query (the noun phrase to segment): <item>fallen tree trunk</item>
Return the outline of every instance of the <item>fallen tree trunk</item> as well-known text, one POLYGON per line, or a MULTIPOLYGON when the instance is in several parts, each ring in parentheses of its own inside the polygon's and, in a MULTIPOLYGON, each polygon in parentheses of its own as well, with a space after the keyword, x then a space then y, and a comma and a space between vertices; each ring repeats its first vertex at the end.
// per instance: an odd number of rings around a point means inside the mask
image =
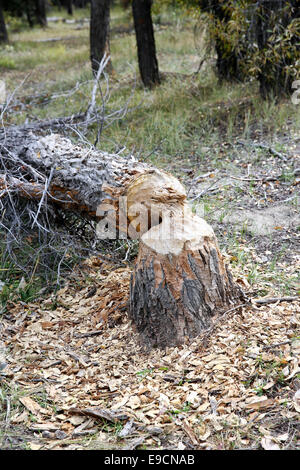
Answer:
POLYGON ((76 212, 98 221, 100 237, 107 233, 104 228, 107 224, 114 228, 114 236, 140 238, 139 252, 132 277, 129 313, 146 347, 164 347, 183 343, 187 337, 192 338, 211 326, 214 316, 221 314, 234 305, 241 296, 239 288, 235 285, 222 257, 212 228, 202 219, 193 214, 188 204, 185 189, 179 181, 169 174, 137 161, 131 156, 127 158, 72 144, 70 140, 56 134, 40 137, 19 129, 11 129, 0 134, 1 169, 0 174, 0 201, 8 195, 39 201, 40 206, 46 198, 48 204, 76 212))

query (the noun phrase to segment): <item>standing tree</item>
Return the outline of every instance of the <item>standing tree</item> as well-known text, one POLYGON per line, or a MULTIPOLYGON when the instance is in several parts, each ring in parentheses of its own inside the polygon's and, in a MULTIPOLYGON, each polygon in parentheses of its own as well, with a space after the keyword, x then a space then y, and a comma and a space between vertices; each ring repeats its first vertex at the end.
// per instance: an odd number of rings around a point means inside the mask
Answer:
POLYGON ((39 24, 43 27, 46 27, 47 25, 46 10, 46 1, 44 0, 35 0, 35 14, 38 24, 39 24))
POLYGON ((121 5, 124 10, 128 9, 130 6, 131 0, 120 0, 121 5))
POLYGON ((27 237, 33 227, 32 216, 36 223, 39 213, 45 223, 36 224, 48 238, 49 229, 55 227, 53 218, 50 227, 48 216, 55 214, 55 207, 66 211, 79 212, 89 218, 97 220, 97 234, 103 238, 115 238, 121 234, 140 240, 139 253, 132 276, 129 313, 146 347, 163 347, 181 344, 188 338, 193 338, 212 327, 216 319, 227 310, 236 309, 243 298, 242 292, 234 282, 220 251, 212 227, 193 213, 188 203, 185 188, 174 176, 131 158, 110 155, 90 148, 87 156, 86 148, 75 145, 69 140, 56 134, 40 137, 35 133, 29 132, 29 128, 6 128, 5 132, 0 130, 0 158, 5 164, 0 172, 0 199, 3 209, 3 216, 0 220, 0 229, 5 232, 9 253, 13 252, 13 243, 24 240, 19 231, 27 237), (27 210, 24 209, 24 199, 28 201, 27 210), (54 211, 48 210, 51 204, 54 211))
POLYGON ((232 19, 232 14, 233 10, 226 2, 218 1, 210 2, 210 9, 214 18, 214 33, 215 45, 217 56, 216 66, 217 68, 217 73, 219 80, 237 81, 241 79, 241 72, 239 66, 239 58, 236 50, 232 44, 230 37, 226 31, 232 19))
POLYGON ((67 0, 67 11, 69 15, 73 15, 73 1, 71 0, 67 0))
POLYGON ((300 56, 299 42, 300 32, 300 13, 299 0, 245 0, 241 1, 231 0, 227 2, 223 0, 181 0, 184 5, 193 7, 208 15, 209 32, 215 46, 217 75, 220 80, 241 81, 251 77, 257 78, 260 84, 260 92, 263 99, 274 98, 291 95, 293 81, 300 78, 299 64, 300 56))
POLYGON ((210 17, 209 26, 210 36, 214 43, 217 57, 216 62, 216 70, 219 81, 241 81, 244 77, 239 65, 241 50, 238 51, 234 43, 231 26, 238 8, 239 8, 238 3, 231 0, 227 2, 220 0, 192 0, 187 0, 185 2, 187 5, 191 4, 198 7, 203 13, 207 13, 210 17))
MULTIPOLYGON (((109 37, 110 15, 110 0, 91 0, 91 10, 90 33, 90 54, 92 69, 93 73, 96 75, 101 61, 106 51, 109 55, 109 37)), ((110 60, 108 70, 112 68, 110 60)))
MULTIPOLYGON (((226 2, 223 0, 181 0, 177 3, 192 12, 198 11, 206 15, 200 24, 203 32, 208 25, 209 39, 215 48, 216 56, 216 71, 219 81, 241 81, 246 77, 243 71, 240 67, 240 61, 245 52, 239 43, 237 48, 236 39, 238 32, 238 27, 234 34, 232 26, 236 21, 237 12, 243 8, 243 5, 249 0, 243 0, 243 2, 238 2, 235 0, 230 0, 226 2)), ((170 0, 169 3, 175 3, 170 0)))
POLYGON ((4 18, 3 9, 2 0, 0 0, 0 43, 4 43, 8 41, 8 36, 4 18))
POLYGON ((73 0, 73 3, 75 7, 80 8, 85 8, 87 6, 88 0, 73 0))
POLYGON ((154 34, 151 13, 152 0, 133 0, 132 6, 138 53, 139 68, 142 80, 145 86, 150 88, 154 85, 160 83, 159 70, 156 56, 156 52, 154 34))

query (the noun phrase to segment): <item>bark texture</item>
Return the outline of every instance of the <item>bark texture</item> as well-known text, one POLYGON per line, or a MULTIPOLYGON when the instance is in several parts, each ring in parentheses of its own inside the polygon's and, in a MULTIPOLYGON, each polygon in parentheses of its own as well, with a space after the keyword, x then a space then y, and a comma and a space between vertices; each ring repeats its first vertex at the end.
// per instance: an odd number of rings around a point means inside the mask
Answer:
MULTIPOLYGON (((284 49, 278 49, 277 53, 278 57, 274 57, 274 54, 267 53, 269 48, 275 44, 280 45, 280 36, 288 27, 292 21, 300 18, 300 4, 298 0, 292 0, 288 1, 280 0, 261 0, 257 6, 256 17, 256 39, 259 50, 265 55, 263 70, 259 73, 258 78, 260 85, 260 93, 263 99, 278 98, 291 95, 292 91, 292 84, 295 78, 289 71, 294 65, 297 58, 284 49)), ((299 42, 299 30, 298 33, 290 36, 289 40, 291 44, 295 44, 299 42)))
POLYGON ((67 11, 69 15, 73 15, 73 0, 68 0, 67 3, 67 11))
POLYGON ((205 12, 210 12, 214 19, 215 24, 214 28, 215 30, 214 34, 216 54, 217 54, 216 67, 217 76, 220 81, 228 80, 229 81, 240 81, 245 78, 242 73, 239 66, 239 58, 236 51, 233 47, 230 40, 226 40, 226 35, 222 33, 222 29, 228 26, 232 19, 232 8, 230 8, 226 2, 218 0, 200 0, 199 3, 200 8, 205 12))
POLYGON ((152 0, 132 0, 132 6, 138 53, 139 68, 142 80, 146 87, 151 87, 156 84, 160 83, 158 64, 156 56, 156 51, 153 27, 151 13, 152 0))

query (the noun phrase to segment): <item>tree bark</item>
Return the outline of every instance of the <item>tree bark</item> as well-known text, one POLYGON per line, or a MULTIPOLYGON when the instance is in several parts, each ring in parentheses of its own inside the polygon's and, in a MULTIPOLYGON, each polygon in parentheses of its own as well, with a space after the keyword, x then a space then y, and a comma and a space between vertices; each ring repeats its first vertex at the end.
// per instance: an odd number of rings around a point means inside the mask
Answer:
POLYGON ((181 183, 172 175, 137 161, 133 157, 125 158, 72 144, 70 140, 54 134, 44 137, 39 137, 25 130, 7 129, 0 133, 0 155, 1 159, 0 186, 0 202, 5 205, 5 198, 19 197, 41 202, 47 188, 47 205, 59 206, 67 210, 79 213, 98 221, 100 238, 108 235, 103 228, 107 222, 116 228, 112 239, 118 236, 140 239, 139 253, 132 276, 129 313, 145 347, 166 347, 183 343, 188 338, 192 338, 211 327, 214 318, 233 306, 241 296, 240 290, 234 283, 221 254, 212 228, 202 219, 193 214, 188 204, 185 190, 181 183))
POLYGON ((2 0, 0 0, 0 43, 4 43, 8 42, 8 36, 5 22, 4 17, 2 4, 2 0))
POLYGON ((87 6, 88 0, 73 0, 74 5, 78 8, 85 8, 87 6))
POLYGON ((26 15, 28 23, 30 28, 33 28, 34 24, 34 22, 33 18, 31 5, 27 3, 26 6, 26 15))
MULTIPOLYGON (((105 52, 108 53, 110 49, 109 44, 110 11, 110 0, 91 0, 91 10, 90 33, 90 55, 93 74, 96 75, 101 61, 103 57, 105 52)), ((111 71, 112 67, 111 60, 107 66, 107 70, 111 71)))
POLYGON ((53 168, 53 174, 48 190, 50 196, 48 203, 59 206, 65 209, 80 213, 84 216, 98 220, 102 217, 97 217, 97 208, 102 203, 111 204, 118 212, 119 197, 125 193, 132 178, 151 169, 148 165, 138 162, 132 157, 128 159, 72 144, 70 140, 57 134, 53 134, 43 137, 39 137, 25 128, 11 128, 0 131, 0 157, 4 164, 2 168, 7 168, 6 172, 0 170, 0 184, 16 190, 28 199, 40 199, 45 187, 45 181, 53 168), (43 176, 38 177, 38 172, 43 176))
POLYGON ((159 71, 156 53, 155 41, 152 21, 151 12, 152 0, 132 0, 132 7, 138 53, 138 58, 140 74, 144 85, 150 88, 156 84, 160 83, 159 71))
POLYGON ((123 9, 125 10, 129 8, 130 6, 131 0, 121 0, 120 2, 123 9))
POLYGON ((240 292, 234 284, 231 276, 223 261, 212 229, 201 219, 191 215, 190 222, 186 221, 185 233, 175 241, 169 242, 166 250, 166 242, 157 243, 156 239, 149 241, 148 237, 159 237, 162 227, 154 227, 147 236, 142 237, 138 258, 136 262, 131 282, 130 313, 134 323, 142 338, 143 344, 148 348, 174 346, 181 344, 188 338, 193 338, 211 327, 214 318, 231 307, 240 296, 240 292))
POLYGON ((38 24, 39 24, 43 27, 46 27, 47 25, 46 10, 46 5, 45 0, 35 0, 35 14, 38 24))
MULTIPOLYGON (((278 57, 274 57, 274 54, 270 54, 271 48, 274 44, 278 43, 278 39, 294 18, 295 19, 300 18, 299 0, 282 1, 278 0, 261 0, 256 8, 256 37, 258 48, 265 57, 262 71, 259 73, 258 78, 260 85, 260 94, 263 99, 275 98, 279 98, 283 96, 289 96, 292 92, 292 84, 294 80, 293 76, 288 73, 290 67, 294 65, 296 58, 287 53, 284 49, 277 51, 278 57)), ((296 44, 299 40, 299 33, 290 37, 290 44, 296 44)))

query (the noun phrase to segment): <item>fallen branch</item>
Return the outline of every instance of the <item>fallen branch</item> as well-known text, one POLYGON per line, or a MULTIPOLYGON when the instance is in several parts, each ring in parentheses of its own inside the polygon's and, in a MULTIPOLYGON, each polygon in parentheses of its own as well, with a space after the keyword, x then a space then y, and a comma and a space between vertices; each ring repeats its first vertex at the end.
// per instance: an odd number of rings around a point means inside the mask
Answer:
POLYGON ((249 145, 255 148, 259 148, 263 149, 267 151, 273 155, 279 158, 285 162, 289 161, 288 160, 288 158, 284 155, 273 148, 271 146, 260 143, 246 142, 240 141, 240 140, 236 142, 239 144, 245 146, 249 145))
MULTIPOLYGON (((96 96, 97 90, 99 86, 99 82, 100 78, 104 71, 104 70, 110 59, 110 56, 105 53, 99 65, 97 73, 94 82, 91 98, 86 114, 86 119, 85 126, 87 130, 91 117, 95 112, 96 106, 96 96)), ((102 94, 102 90, 101 92, 102 104, 102 121, 104 120, 104 113, 105 99, 102 94)), ((102 122, 101 124, 100 129, 102 128, 102 122)))
POLYGON ((125 414, 120 412, 107 409, 102 409, 98 407, 95 407, 91 408, 84 409, 74 408, 70 408, 68 411, 69 414, 76 415, 80 415, 89 416, 96 419, 102 419, 115 423, 126 420, 128 419, 128 415, 125 414))
POLYGON ((231 175, 227 175, 229 178, 241 181, 250 182, 260 182, 277 181, 279 178, 279 176, 275 176, 273 177, 271 176, 259 178, 252 177, 254 178, 248 177, 250 178, 236 177, 231 175))
POLYGON ((73 335, 77 338, 83 338, 95 336, 102 334, 103 334, 103 330, 101 329, 99 330, 97 330, 85 333, 79 334, 75 334, 73 335))

